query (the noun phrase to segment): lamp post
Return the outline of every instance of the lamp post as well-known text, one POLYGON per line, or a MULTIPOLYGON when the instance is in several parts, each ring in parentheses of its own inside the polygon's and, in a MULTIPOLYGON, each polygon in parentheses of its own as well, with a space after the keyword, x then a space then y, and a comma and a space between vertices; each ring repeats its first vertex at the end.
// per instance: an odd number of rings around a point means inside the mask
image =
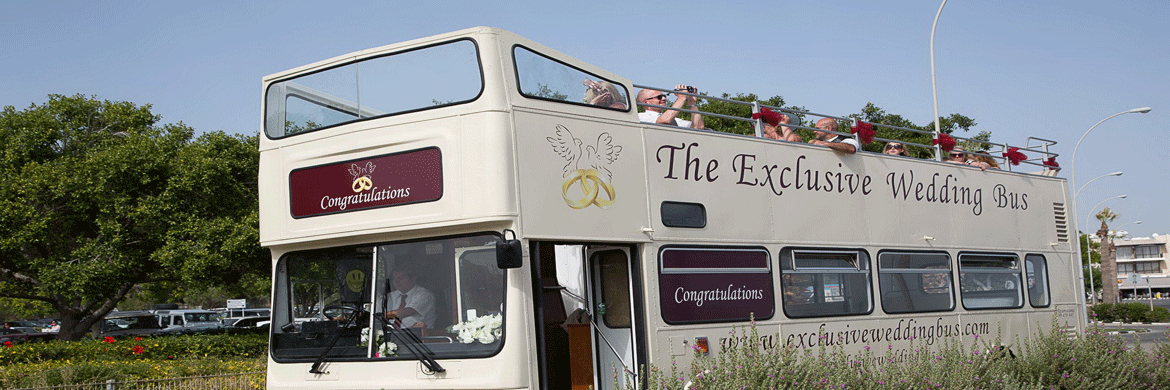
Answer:
POLYGON ((1120 233, 1123 232, 1120 227, 1124 227, 1127 226, 1131 224, 1139 225, 1143 222, 1139 220, 1140 221, 1135 221, 1124 224, 1119 227, 1114 229, 1113 231, 1113 235, 1116 236, 1120 233))
MULTIPOLYGON (((937 92, 935 76, 934 43, 935 32, 939 18, 947 0, 943 0, 936 14, 932 28, 930 40, 931 81, 932 83, 932 93, 934 112, 934 125, 935 129, 934 136, 937 140, 941 132, 937 99, 937 92)), ((934 147, 935 151, 935 161, 942 161, 942 151, 941 146, 936 144, 934 147)))
MULTIPOLYGON (((1088 211, 1091 212, 1087 215, 1086 222, 1086 226, 1088 226, 1090 221, 1088 217, 1093 216, 1092 211, 1096 209, 1099 206, 1107 201, 1115 199, 1123 199, 1127 197, 1127 195, 1118 195, 1101 201, 1088 211)), ((1089 279, 1090 288, 1092 288, 1094 282, 1092 274, 1091 260, 1091 256, 1089 256, 1089 279)), ((1091 304, 1096 304, 1096 292, 1094 288, 1093 294, 1090 294, 1090 300, 1091 304)), ((1103 272, 1102 278, 1103 284, 1106 277, 1103 272)), ((1079 233, 1078 235, 1078 255, 1079 253, 1079 233)))
MULTIPOLYGON (((1088 129, 1082 136, 1074 148, 1070 163, 1070 188, 1075 189, 1075 158, 1080 145, 1084 138, 1094 129, 1102 123, 1108 120, 1121 115, 1131 113, 1147 113, 1151 111, 1151 107, 1141 107, 1132 109, 1114 114, 1101 120, 1088 129)), ((1076 192, 1072 199, 1073 218, 1072 219, 1075 223, 1077 214, 1077 203, 1076 192)), ((1080 259, 1082 255, 1079 243, 1079 232, 1077 232, 1078 236, 1078 242, 1075 246, 1076 250, 1076 258, 1080 259)), ((933 77, 933 32, 932 34, 932 79, 933 77)), ((1082 294, 1084 293, 1083 288, 1083 275, 1081 279, 1082 290, 1082 294)), ((1095 302, 1095 293, 1092 297, 1095 302)), ((1087 309, 1086 311, 1086 323, 1087 321, 1087 309)), ((1091 268, 1089 273, 1091 278, 1091 268)), ((941 14, 941 5, 939 11, 941 14)))
POLYGON ((1105 177, 1116 176, 1120 176, 1124 174, 1121 170, 1117 172, 1110 173, 1108 174, 1102 175, 1093 179, 1086 183, 1079 189, 1074 193, 1073 198, 1077 198, 1082 190, 1094 181, 1105 177))

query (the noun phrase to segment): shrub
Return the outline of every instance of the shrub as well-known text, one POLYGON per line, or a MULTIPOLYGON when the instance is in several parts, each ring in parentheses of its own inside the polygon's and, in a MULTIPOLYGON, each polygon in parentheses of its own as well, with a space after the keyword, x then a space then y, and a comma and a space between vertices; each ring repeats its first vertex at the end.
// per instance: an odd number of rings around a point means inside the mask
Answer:
POLYGON ((1118 304, 1104 303, 1092 306, 1091 310, 1097 321, 1110 322, 1165 322, 1170 320, 1170 311, 1163 307, 1155 307, 1152 311, 1147 304, 1135 302, 1130 302, 1118 304))

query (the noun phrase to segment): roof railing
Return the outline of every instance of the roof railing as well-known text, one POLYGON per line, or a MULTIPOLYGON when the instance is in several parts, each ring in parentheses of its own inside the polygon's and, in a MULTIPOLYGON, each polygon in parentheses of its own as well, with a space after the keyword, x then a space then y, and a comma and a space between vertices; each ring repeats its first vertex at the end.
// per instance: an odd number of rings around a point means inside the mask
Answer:
MULTIPOLYGON (((718 101, 748 106, 753 114, 760 113, 763 108, 797 118, 808 116, 833 119, 843 123, 847 123, 852 127, 858 125, 859 119, 762 104, 758 101, 745 101, 705 95, 683 91, 644 85, 634 84, 635 88, 656 90, 681 95, 692 96, 700 100, 718 101)), ((949 134, 957 141, 962 141, 970 145, 977 145, 972 148, 986 150, 964 150, 968 154, 984 156, 997 160, 1002 169, 1013 171, 1012 166, 1006 154, 1013 146, 1009 144, 992 142, 949 134)), ((1045 165, 1045 160, 1054 158, 1060 155, 1047 150, 1057 141, 1028 136, 1024 147, 1018 147, 1018 150, 1039 153, 1041 157, 1024 159, 1019 163, 1042 168, 1053 173, 1057 172, 1062 168, 1045 165)), ((682 112, 751 123, 754 128, 755 136, 763 138, 763 119, 755 119, 690 109, 635 102, 638 107, 649 107, 682 112)), ((880 127, 911 132, 935 137, 934 131, 930 131, 878 123, 866 122, 875 127, 880 127)), ((859 135, 847 132, 826 131, 813 127, 793 123, 784 125, 791 128, 825 132, 857 139, 859 135)), ((934 150, 934 145, 923 144, 902 140, 875 137, 874 141, 897 142, 922 148, 934 150)), ((933 160, 942 162, 942 156, 935 153, 933 160)), ((789 142, 782 140, 776 140, 782 142, 789 142)))

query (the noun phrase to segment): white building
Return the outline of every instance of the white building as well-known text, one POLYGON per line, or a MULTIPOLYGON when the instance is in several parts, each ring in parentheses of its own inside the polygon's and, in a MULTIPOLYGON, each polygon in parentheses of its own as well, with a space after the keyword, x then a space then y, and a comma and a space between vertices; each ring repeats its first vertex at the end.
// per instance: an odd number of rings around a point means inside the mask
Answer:
POLYGON ((1152 237, 1141 237, 1115 240, 1119 290, 1122 298, 1161 293, 1163 297, 1170 295, 1170 265, 1167 261, 1167 253, 1170 253, 1170 235, 1163 235, 1153 234, 1152 237), (1136 284, 1131 282, 1130 278, 1131 274, 1137 274, 1139 280, 1136 284))

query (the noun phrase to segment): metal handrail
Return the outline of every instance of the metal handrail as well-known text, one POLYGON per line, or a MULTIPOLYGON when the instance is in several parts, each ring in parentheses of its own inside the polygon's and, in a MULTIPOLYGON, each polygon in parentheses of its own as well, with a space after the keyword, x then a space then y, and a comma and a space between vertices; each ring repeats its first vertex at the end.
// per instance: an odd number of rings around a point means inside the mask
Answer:
MULTIPOLYGON (((845 121, 855 125, 858 119, 790 108, 766 105, 756 101, 743 101, 689 92, 638 84, 633 84, 634 88, 649 89, 679 95, 693 96, 700 100, 718 101, 749 106, 753 114, 761 112, 763 108, 800 117, 809 116, 845 121)), ((979 145, 979 149, 986 147, 986 150, 965 150, 966 153, 988 157, 1002 162, 1001 168, 1012 172, 1012 166, 1006 156, 992 154, 1003 153, 1015 146, 1004 143, 998 143, 950 134, 953 139, 979 145)), ((1060 167, 1051 167, 1037 162, 1060 155, 1048 151, 1048 147, 1056 144, 1056 141, 1029 136, 1024 147, 1016 147, 1021 151, 1041 153, 1041 157, 1024 159, 1021 163, 1058 171, 1060 167), (1041 145, 1032 145, 1032 141, 1040 141, 1041 145)), ((755 123, 756 137, 762 137, 762 119, 754 119, 690 109, 642 103, 635 101, 638 107, 651 107, 731 120, 755 123)), ((827 131, 797 123, 791 123, 782 125, 792 128, 824 132, 858 139, 857 134, 832 130, 827 131)), ((931 131, 878 123, 866 122, 873 126, 912 132, 934 137, 935 132, 931 131)), ((875 137, 874 141, 893 142, 934 150, 935 146, 901 140, 875 137)))

